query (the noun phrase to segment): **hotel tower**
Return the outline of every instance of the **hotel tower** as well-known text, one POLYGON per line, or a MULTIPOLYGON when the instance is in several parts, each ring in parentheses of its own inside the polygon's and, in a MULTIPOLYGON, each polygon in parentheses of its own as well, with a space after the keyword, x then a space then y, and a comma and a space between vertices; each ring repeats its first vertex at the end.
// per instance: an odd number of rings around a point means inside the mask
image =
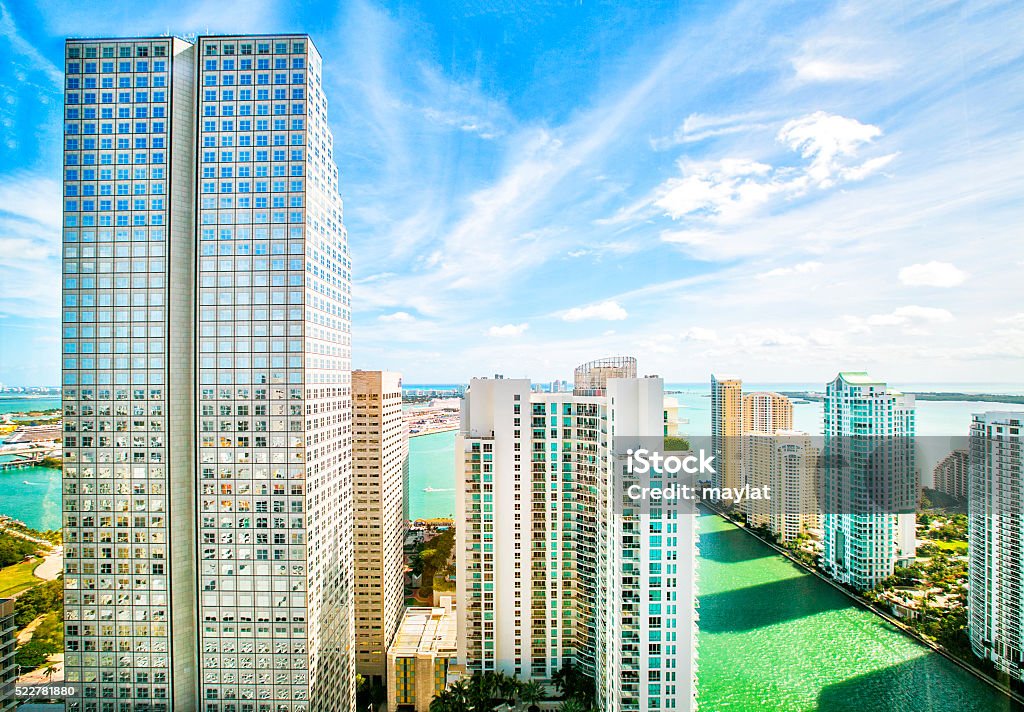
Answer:
POLYGON ((350 262, 318 51, 306 35, 199 37, 194 43, 167 37, 67 41, 64 139, 63 326, 66 678, 79 688, 68 708, 77 712, 200 710, 207 712, 298 712, 352 708, 354 700, 350 335, 350 262))
POLYGON ((471 671, 499 671, 526 679, 550 681, 555 672, 570 664, 595 678, 597 706, 602 712, 691 709, 694 703, 695 645, 695 518, 686 505, 622 506, 627 485, 626 450, 638 446, 661 449, 664 429, 663 381, 657 377, 637 378, 634 358, 611 358, 578 367, 573 392, 533 393, 529 379, 473 379, 465 397, 456 449, 457 588, 459 660, 471 671))

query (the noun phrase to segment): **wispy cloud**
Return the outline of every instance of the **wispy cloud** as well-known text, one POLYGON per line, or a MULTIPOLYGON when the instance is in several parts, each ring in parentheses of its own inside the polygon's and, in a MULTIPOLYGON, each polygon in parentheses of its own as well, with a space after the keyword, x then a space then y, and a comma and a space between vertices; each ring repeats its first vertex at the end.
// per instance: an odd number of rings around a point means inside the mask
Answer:
POLYGON ((522 335, 529 327, 529 323, 521 323, 519 324, 508 324, 500 326, 491 326, 488 330, 488 335, 501 338, 516 337, 522 335))
POLYGON ((899 67, 894 59, 886 57, 887 46, 878 42, 836 35, 813 38, 806 42, 799 53, 792 61, 796 81, 805 83, 877 80, 889 76, 899 67))
POLYGON ((592 320, 617 321, 625 319, 629 316, 627 312, 617 301, 610 300, 581 307, 573 307, 562 314, 562 320, 570 322, 592 320))
POLYGON ((655 150, 664 150, 682 144, 694 143, 717 137, 768 129, 771 125, 765 112, 749 112, 748 113, 720 116, 714 116, 695 113, 689 115, 677 129, 669 136, 651 139, 651 147, 655 150))
POLYGON ((954 265, 947 262, 931 261, 926 263, 918 263, 901 268, 898 274, 899 281, 908 286, 926 286, 947 288, 960 285, 968 278, 968 274, 954 265))

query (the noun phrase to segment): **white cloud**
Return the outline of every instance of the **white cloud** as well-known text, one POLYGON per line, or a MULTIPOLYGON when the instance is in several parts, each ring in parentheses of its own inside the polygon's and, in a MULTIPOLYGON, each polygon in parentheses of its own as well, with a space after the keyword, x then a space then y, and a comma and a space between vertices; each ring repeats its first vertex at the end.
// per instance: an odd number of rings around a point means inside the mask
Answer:
POLYGON ((691 327, 680 335, 683 341, 709 342, 718 340, 718 336, 715 330, 701 327, 691 327))
POLYGON ((838 178, 849 180, 860 180, 892 161, 896 154, 880 157, 856 166, 846 165, 842 159, 855 157, 860 146, 871 142, 882 134, 880 127, 862 123, 854 119, 819 111, 787 122, 776 137, 794 151, 800 151, 802 157, 811 160, 805 174, 820 187, 825 188, 832 186, 838 178))
POLYGON ((404 311, 399 311, 389 314, 383 314, 378 317, 378 321, 389 322, 410 322, 415 321, 415 317, 409 313, 404 311))
POLYGON ((669 216, 676 220, 694 214, 729 221, 747 216, 784 187, 771 179, 772 166, 747 159, 724 159, 719 161, 696 163, 683 160, 678 163, 684 177, 670 179, 664 183, 653 203, 664 210, 669 216))
POLYGON ((864 42, 849 38, 832 36, 819 38, 806 42, 803 46, 800 54, 791 60, 797 82, 804 83, 847 81, 864 81, 882 78, 892 73, 897 67, 896 61, 883 56, 888 48, 876 42, 864 42))
POLYGON ((753 131, 767 128, 768 124, 764 123, 765 114, 761 112, 752 112, 748 113, 722 116, 713 116, 695 113, 688 115, 682 124, 669 136, 651 139, 651 147, 655 150, 663 150, 681 144, 694 143, 717 137, 753 131))
POLYGON ((521 323, 519 324, 508 324, 500 326, 491 326, 488 331, 488 335, 495 337, 516 337, 522 335, 529 327, 529 323, 521 323))
MULTIPOLYGON (((807 163, 795 166, 774 166, 754 159, 733 157, 709 161, 680 160, 677 164, 683 176, 667 179, 648 199, 619 210, 615 216, 603 222, 610 224, 649 217, 649 207, 661 208, 666 215, 677 221, 686 218, 720 226, 745 221, 778 199, 790 199, 805 194, 810 187, 829 189, 841 182, 860 181, 892 162, 898 154, 894 152, 860 162, 853 161, 859 149, 881 135, 881 128, 849 118, 818 111, 786 122, 777 134, 777 140, 799 154, 807 163)), ((702 235, 688 231, 661 236, 663 241, 689 243, 702 235)))
POLYGON ((823 266, 821 262, 813 261, 807 261, 788 267, 781 267, 757 274, 758 279, 765 279, 778 277, 812 273, 818 271, 823 266))
POLYGON ((898 308, 888 313, 871 315, 865 320, 868 326, 892 326, 905 325, 913 323, 942 323, 954 321, 953 315, 945 309, 912 305, 898 308))
POLYGON ((953 287, 961 284, 969 277, 967 273, 948 262, 930 261, 931 262, 914 264, 901 268, 898 275, 901 283, 908 286, 953 287))
POLYGON ((613 321, 626 319, 628 315, 627 311, 616 301, 610 300, 586 306, 570 308, 562 316, 562 320, 571 322, 589 320, 598 320, 613 321))

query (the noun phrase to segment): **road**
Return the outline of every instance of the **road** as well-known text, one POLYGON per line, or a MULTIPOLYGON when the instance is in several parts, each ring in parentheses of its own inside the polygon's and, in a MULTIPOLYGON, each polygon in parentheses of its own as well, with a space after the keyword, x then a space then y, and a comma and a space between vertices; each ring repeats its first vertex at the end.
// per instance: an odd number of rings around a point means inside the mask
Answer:
POLYGON ((33 570, 33 574, 38 578, 49 581, 57 579, 62 572, 63 564, 63 547, 59 546, 49 554, 45 556, 42 563, 33 570))

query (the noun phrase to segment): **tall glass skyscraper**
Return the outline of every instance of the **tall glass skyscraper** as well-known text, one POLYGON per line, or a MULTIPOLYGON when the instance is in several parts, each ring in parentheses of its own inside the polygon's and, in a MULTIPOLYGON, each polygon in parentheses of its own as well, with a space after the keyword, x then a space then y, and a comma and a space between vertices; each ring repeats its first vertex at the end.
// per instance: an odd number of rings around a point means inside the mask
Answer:
POLYGON ((276 712, 350 708, 354 704, 351 509, 350 263, 318 52, 305 35, 201 37, 195 44, 167 37, 69 41, 66 45, 64 259, 64 378, 67 679, 81 688, 70 709, 91 712, 176 709, 233 712, 276 712))

